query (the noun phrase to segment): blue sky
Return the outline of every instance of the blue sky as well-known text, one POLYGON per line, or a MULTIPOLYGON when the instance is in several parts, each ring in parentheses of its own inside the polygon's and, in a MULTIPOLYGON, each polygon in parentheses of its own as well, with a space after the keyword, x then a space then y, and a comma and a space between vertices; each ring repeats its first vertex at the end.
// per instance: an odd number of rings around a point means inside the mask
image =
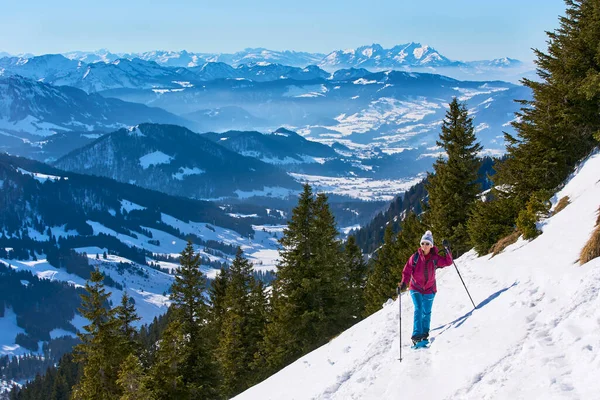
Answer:
POLYGON ((366 2, 350 0, 254 1, 225 0, 221 2, 197 0, 105 0, 101 1, 33 0, 4 0, 0 12, 0 50, 14 54, 27 52, 37 54, 106 48, 113 52, 139 52, 159 49, 230 53, 249 47, 263 47, 275 50, 292 50, 327 53, 331 51, 378 43, 387 48, 412 41, 430 45, 448 58, 467 61, 508 56, 526 61, 533 60, 532 47, 546 49, 546 31, 558 28, 558 16, 565 13, 563 0, 425 0, 419 1, 391 0, 366 2))

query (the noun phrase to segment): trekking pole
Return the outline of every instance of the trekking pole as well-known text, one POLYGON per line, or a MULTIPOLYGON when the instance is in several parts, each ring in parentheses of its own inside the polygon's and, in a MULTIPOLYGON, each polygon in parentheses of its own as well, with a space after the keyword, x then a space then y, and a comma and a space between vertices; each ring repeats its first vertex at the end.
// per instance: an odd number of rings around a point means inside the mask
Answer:
POLYGON ((402 359, 402 349, 401 330, 402 325, 401 320, 401 291, 399 287, 397 287, 398 300, 399 306, 399 360, 401 363, 402 359))
MULTIPOLYGON (((464 287, 474 307, 475 310, 477 307, 474 302, 459 271, 453 259, 453 261, 452 261, 464 287)), ((443 244, 446 250, 446 251, 451 253, 446 240, 444 240, 443 244)))

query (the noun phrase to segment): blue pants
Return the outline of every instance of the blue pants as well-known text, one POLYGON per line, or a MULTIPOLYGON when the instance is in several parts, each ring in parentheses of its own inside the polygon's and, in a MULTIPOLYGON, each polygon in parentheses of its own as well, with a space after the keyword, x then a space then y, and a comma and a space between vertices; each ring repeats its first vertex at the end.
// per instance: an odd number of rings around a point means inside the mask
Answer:
POLYGON ((414 306, 414 321, 412 338, 420 338, 429 334, 432 307, 435 294, 422 294, 411 289, 410 293, 414 306))

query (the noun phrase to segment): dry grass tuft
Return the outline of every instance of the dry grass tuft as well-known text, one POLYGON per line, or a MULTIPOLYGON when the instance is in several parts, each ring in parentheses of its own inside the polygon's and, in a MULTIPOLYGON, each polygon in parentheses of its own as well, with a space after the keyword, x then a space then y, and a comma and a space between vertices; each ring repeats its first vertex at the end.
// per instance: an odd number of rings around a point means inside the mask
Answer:
POLYGON ((590 238, 582 250, 581 250, 579 262, 581 266, 582 265, 595 258, 600 257, 600 208, 599 211, 599 215, 596 222, 596 228, 592 234, 590 238))
POLYGON ((570 200, 568 196, 563 196, 565 197, 561 198, 557 204, 553 213, 553 215, 555 215, 565 208, 569 203, 570 205, 570 200))
POLYGON ((580 266, 595 258, 600 256, 600 225, 593 232, 591 237, 588 241, 584 247, 581 252, 579 262, 580 260, 580 266))
POLYGON ((493 252, 492 257, 498 254, 504 250, 505 248, 514 243, 517 241, 521 234, 518 230, 515 231, 509 235, 501 239, 495 244, 492 247, 490 251, 493 252))

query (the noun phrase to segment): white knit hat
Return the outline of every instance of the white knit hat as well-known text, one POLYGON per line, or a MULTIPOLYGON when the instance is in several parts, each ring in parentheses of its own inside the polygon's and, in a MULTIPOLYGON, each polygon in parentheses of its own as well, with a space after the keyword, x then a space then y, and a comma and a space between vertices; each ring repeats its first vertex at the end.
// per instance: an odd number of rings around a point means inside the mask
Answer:
POLYGON ((432 232, 428 230, 428 232, 427 230, 423 236, 422 236, 420 244, 421 243, 426 242, 430 243, 431 246, 434 246, 433 235, 432 237, 432 232))

